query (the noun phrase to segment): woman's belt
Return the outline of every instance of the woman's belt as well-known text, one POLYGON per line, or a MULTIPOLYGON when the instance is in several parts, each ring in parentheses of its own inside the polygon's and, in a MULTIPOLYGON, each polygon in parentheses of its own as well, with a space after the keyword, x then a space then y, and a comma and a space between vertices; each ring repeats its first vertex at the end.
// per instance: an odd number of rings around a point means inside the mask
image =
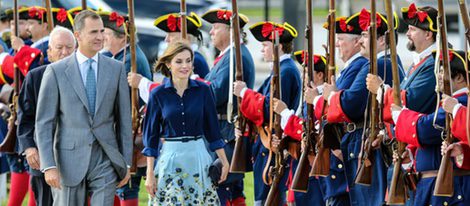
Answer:
POLYGON ((184 142, 195 141, 202 138, 203 136, 204 135, 199 135, 197 136, 191 136, 175 137, 170 137, 172 138, 164 137, 165 141, 170 142, 184 142))

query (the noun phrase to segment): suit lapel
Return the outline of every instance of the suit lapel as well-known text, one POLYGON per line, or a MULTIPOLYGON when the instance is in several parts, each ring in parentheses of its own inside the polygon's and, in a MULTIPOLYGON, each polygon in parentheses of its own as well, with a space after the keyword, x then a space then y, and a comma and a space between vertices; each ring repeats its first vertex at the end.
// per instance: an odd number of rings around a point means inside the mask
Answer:
POLYGON ((107 89, 107 85, 110 83, 112 71, 113 68, 111 68, 108 66, 106 66, 106 60, 100 53, 98 56, 98 61, 97 90, 96 97, 95 110, 95 114, 97 113, 104 98, 107 89))
POLYGON ((88 102, 88 100, 86 94, 85 89, 79 69, 78 62, 77 62, 75 54, 72 54, 69 58, 67 63, 67 67, 65 72, 66 76, 71 84, 71 85, 79 97, 79 98, 85 106, 88 112, 89 111, 88 102))

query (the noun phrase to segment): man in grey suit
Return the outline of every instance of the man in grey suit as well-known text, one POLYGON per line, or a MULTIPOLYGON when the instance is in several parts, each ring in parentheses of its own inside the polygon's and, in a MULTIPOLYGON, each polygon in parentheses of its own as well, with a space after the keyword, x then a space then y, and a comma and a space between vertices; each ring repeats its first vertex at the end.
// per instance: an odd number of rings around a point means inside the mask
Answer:
POLYGON ((54 205, 85 205, 87 195, 91 194, 91 205, 113 205, 115 189, 127 183, 130 176, 129 168, 131 164, 132 146, 130 103, 129 91, 126 80, 126 72, 123 64, 97 53, 103 48, 103 35, 104 29, 102 20, 97 14, 91 11, 86 10, 81 12, 75 17, 74 34, 78 43, 77 52, 62 60, 49 65, 44 74, 39 93, 36 123, 36 136, 38 144, 41 170, 45 173, 45 180, 53 189, 54 205))

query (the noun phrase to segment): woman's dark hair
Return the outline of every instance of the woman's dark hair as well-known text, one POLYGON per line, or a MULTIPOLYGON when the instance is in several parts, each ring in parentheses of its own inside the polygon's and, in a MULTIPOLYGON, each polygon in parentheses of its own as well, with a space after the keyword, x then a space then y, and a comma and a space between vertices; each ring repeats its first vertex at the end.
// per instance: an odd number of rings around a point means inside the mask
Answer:
POLYGON ((171 43, 170 43, 164 53, 158 60, 154 65, 154 71, 157 72, 161 72, 164 76, 169 77, 171 77, 171 72, 167 65, 171 63, 172 59, 178 54, 186 50, 190 52, 191 56, 191 61, 195 60, 194 59, 194 55, 192 50, 190 46, 186 43, 182 41, 176 41, 171 43))

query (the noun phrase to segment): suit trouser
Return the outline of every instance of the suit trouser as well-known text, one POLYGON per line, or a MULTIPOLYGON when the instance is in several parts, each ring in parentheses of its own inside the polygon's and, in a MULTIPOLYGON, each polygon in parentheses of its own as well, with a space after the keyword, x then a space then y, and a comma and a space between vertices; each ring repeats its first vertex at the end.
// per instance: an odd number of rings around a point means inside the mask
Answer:
POLYGON ((61 183, 61 190, 54 188, 53 190, 54 206, 62 206, 66 205, 71 206, 82 206, 86 205, 87 195, 91 195, 90 202, 91 206, 112 206, 114 202, 114 197, 117 184, 117 175, 110 161, 99 144, 95 141, 92 146, 90 163, 85 178, 78 185, 71 187, 65 186, 61 183))

